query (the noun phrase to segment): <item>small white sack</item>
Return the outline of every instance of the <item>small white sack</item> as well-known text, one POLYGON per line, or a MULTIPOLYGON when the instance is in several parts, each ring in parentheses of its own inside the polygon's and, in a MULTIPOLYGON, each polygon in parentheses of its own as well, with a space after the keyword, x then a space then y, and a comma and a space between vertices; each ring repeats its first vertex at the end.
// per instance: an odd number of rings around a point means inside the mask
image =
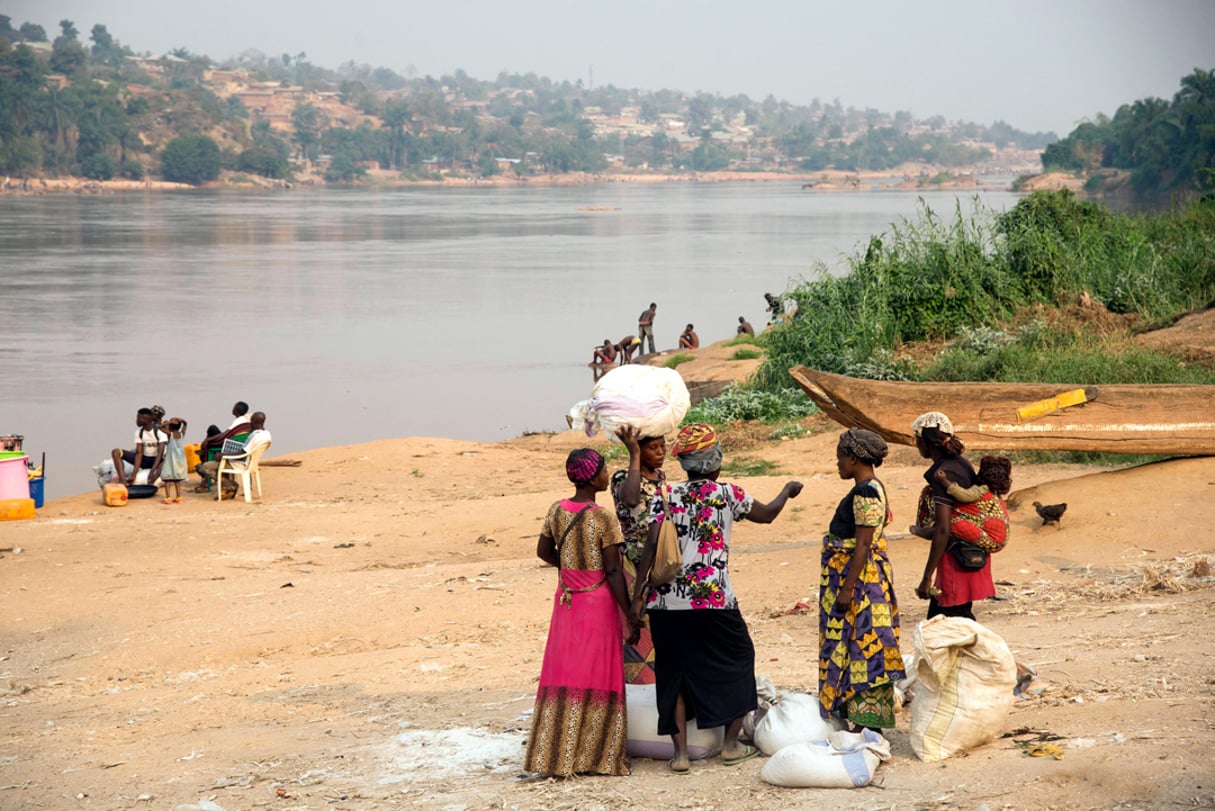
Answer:
POLYGON ((938 616, 918 624, 914 636, 915 664, 915 697, 911 704, 910 743, 917 757, 929 763, 989 742, 1000 732, 1012 704, 1017 670, 1015 661, 1004 640, 997 633, 967 618, 938 616))
POLYGON ((770 707, 763 717, 756 722, 753 740, 763 753, 770 756, 789 745, 811 741, 824 741, 836 728, 821 716, 817 697, 799 693, 783 693, 770 707))
POLYGON ((612 441, 618 441, 614 433, 624 425, 633 425, 643 437, 668 435, 676 431, 690 407, 690 396, 682 377, 673 369, 631 364, 609 370, 595 385, 590 399, 578 402, 567 412, 571 427, 585 432, 591 438, 602 429, 612 441))
POLYGON ((879 763, 890 758, 890 745, 885 737, 867 728, 860 733, 833 730, 825 740, 799 743, 784 747, 768 760, 761 773, 761 779, 770 784, 788 787, 845 788, 869 786, 879 763))
MULTIPOLYGON (((667 760, 675 756, 675 750, 669 735, 658 735, 658 713, 656 705, 656 686, 652 684, 646 685, 625 684, 628 725, 627 742, 627 752, 630 757, 641 757, 667 760)), ((687 724, 687 741, 690 759, 700 760, 715 756, 723 747, 724 727, 701 730, 694 719, 687 724)))

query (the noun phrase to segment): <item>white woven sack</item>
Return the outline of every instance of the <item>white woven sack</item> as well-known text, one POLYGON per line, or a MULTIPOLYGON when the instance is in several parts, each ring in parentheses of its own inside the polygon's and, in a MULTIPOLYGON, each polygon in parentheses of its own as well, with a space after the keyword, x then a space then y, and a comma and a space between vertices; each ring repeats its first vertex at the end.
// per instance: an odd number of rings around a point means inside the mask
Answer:
POLYGON ((825 740, 836 729, 821 716, 817 697, 804 694, 786 693, 780 695, 760 720, 756 722, 753 740, 763 753, 770 756, 789 745, 818 740, 825 740))
POLYGON ((611 440, 616 441, 615 432, 624 425, 633 425, 643 437, 670 435, 677 430, 690 407, 690 395, 682 378, 676 370, 635 364, 630 364, 608 371, 595 385, 590 399, 577 402, 568 413, 572 428, 584 430, 588 438, 603 430, 611 440))
MULTIPOLYGON (((627 752, 630 757, 642 757, 667 760, 675 756, 675 750, 669 735, 658 735, 658 713, 656 705, 656 686, 652 684, 625 684, 628 726, 627 739, 627 752)), ((687 725, 687 742, 690 760, 702 760, 720 753, 723 746, 724 727, 701 730, 693 718, 687 725)))
POLYGON ((848 788, 869 786, 879 763, 890 758, 890 745, 885 737, 867 728, 860 733, 834 731, 824 740, 799 743, 784 747, 768 760, 761 773, 761 779, 770 784, 787 787, 848 788))
POLYGON ((911 705, 910 743, 917 757, 928 762, 937 761, 989 742, 1000 732, 1011 706, 1016 679, 1016 663, 1004 640, 996 633, 976 622, 965 618, 938 616, 918 624, 914 636, 916 692, 911 705))

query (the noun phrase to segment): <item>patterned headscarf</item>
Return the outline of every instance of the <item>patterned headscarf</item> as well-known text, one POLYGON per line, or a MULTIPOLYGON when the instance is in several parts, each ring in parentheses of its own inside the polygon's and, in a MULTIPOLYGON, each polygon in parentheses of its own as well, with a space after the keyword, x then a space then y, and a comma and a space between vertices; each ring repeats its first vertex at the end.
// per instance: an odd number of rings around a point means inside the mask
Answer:
POLYGON ((953 435, 954 433, 952 423, 948 416, 940 412, 931 411, 920 415, 912 424, 912 430, 916 436, 920 436, 924 428, 936 427, 942 434, 953 435))
POLYGON ((149 409, 155 421, 159 422, 166 416, 166 410, 162 407, 158 405, 154 405, 149 409))
POLYGON ((868 430, 851 428, 842 434, 839 441, 840 450, 862 462, 878 468, 889 452, 887 442, 879 435, 868 430))
POLYGON ((566 466, 567 478, 577 486, 583 486, 592 482, 606 464, 603 458, 596 450, 589 448, 580 448, 570 452, 567 458, 566 466))
POLYGON ((704 423, 695 423, 686 426, 680 430, 671 451, 674 455, 679 456, 689 453, 710 449, 718 444, 718 436, 712 427, 704 423))
POLYGON ((708 474, 720 469, 723 453, 715 431, 711 426, 703 423, 696 423, 684 427, 679 433, 672 450, 684 471, 694 474, 708 474))

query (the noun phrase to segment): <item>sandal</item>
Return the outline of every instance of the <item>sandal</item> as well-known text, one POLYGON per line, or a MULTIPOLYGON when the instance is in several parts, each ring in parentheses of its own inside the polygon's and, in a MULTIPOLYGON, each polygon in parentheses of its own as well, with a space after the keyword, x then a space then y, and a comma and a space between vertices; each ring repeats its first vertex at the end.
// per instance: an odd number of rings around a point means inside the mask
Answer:
POLYGON ((178 496, 173 499, 173 503, 182 503, 182 497, 178 496))
POLYGON ((172 499, 165 497, 162 501, 161 503, 167 505, 172 503, 172 499))
POLYGON ((722 764, 728 766, 735 766, 760 754, 760 749, 749 745, 744 745, 744 754, 734 758, 722 758, 722 764))
POLYGON ((671 758, 668 762, 668 768, 672 773, 680 775, 686 775, 690 773, 690 767, 678 768, 674 767, 675 759, 671 758))

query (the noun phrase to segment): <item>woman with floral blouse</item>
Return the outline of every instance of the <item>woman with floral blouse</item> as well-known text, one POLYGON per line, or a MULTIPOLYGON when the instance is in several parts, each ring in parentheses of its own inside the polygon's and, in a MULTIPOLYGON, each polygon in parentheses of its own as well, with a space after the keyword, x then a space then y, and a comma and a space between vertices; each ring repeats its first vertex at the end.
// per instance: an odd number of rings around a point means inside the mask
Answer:
POLYGON ((688 773, 690 766, 686 735, 687 720, 695 718, 700 729, 725 727, 722 763, 735 766, 759 753, 738 740, 744 716, 757 707, 753 645, 731 584, 728 565, 731 533, 734 522, 744 519, 770 524, 803 486, 790 481, 770 504, 760 503, 738 486, 718 482, 723 451, 711 426, 695 423, 681 430, 672 451, 688 476, 688 481, 660 486, 677 530, 683 563, 673 582, 654 588, 647 583, 657 548, 658 527, 666 514, 663 497, 652 500, 650 531, 640 564, 632 604, 631 620, 635 625, 648 610, 654 647, 659 733, 671 736, 677 753, 668 764, 673 773, 688 773))

